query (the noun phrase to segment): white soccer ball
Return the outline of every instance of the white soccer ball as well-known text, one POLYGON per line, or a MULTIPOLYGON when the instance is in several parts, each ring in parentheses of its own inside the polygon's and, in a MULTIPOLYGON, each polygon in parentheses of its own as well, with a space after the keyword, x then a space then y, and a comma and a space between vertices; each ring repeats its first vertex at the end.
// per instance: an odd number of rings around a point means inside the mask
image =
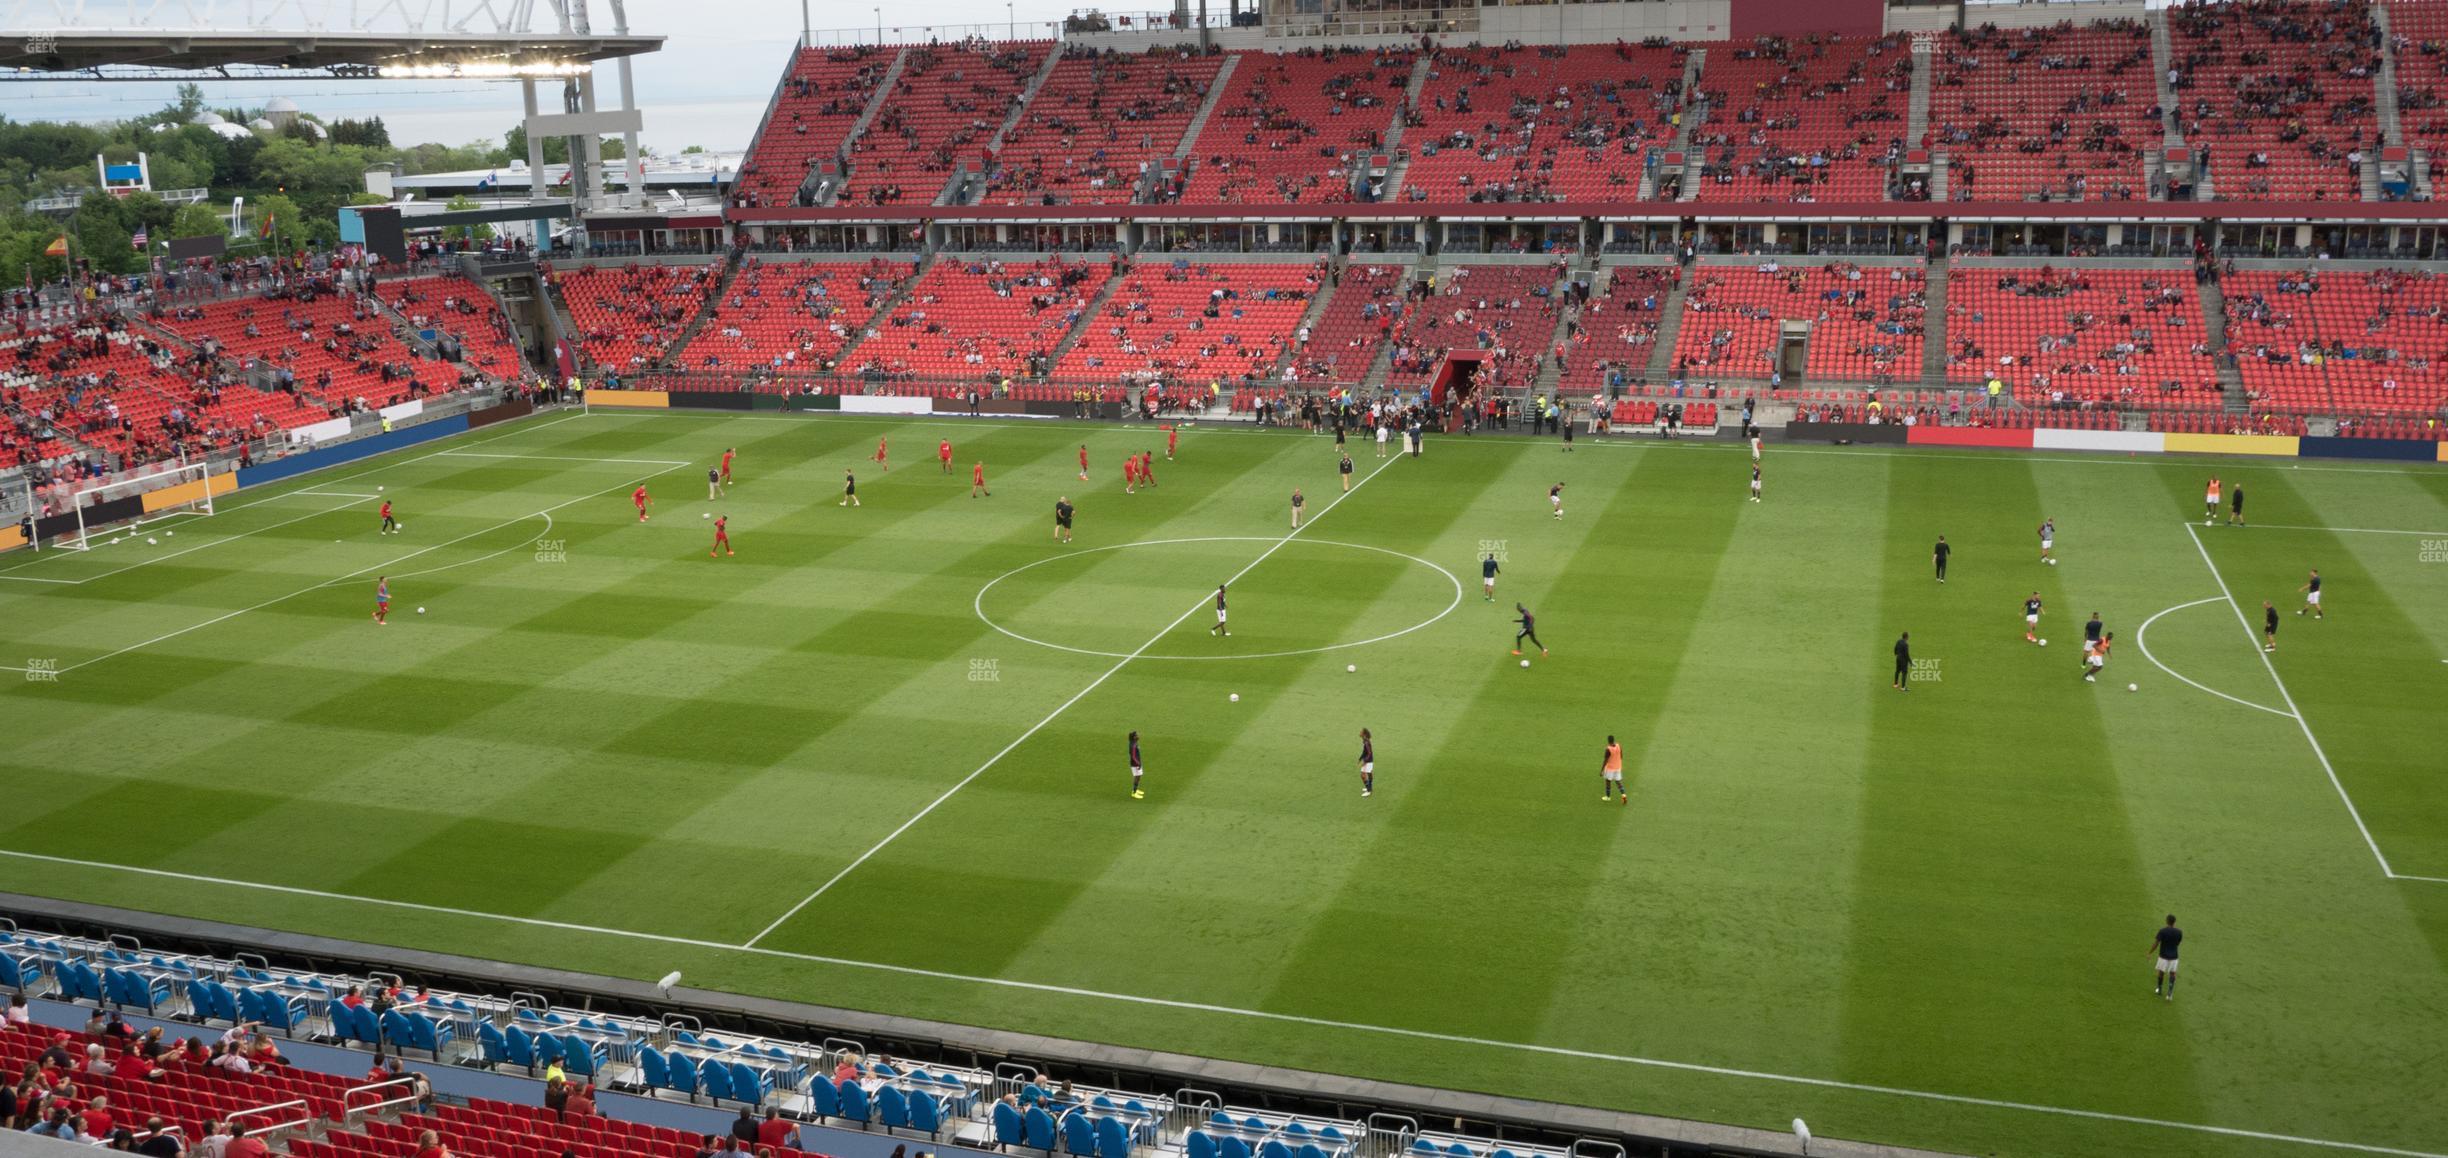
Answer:
POLYGON ((420 605, 416 610, 417 614, 421 615, 426 613, 426 608, 420 605))
POLYGON ((2129 692, 2138 692, 2138 684, 2134 683, 2129 683, 2128 688, 2129 692))
POLYGON ((146 542, 149 545, 158 545, 158 539, 151 537, 147 537, 146 542))
POLYGON ((2057 565, 2057 561, 2053 557, 2047 560, 2048 565, 2053 566, 2057 565))
POLYGON ((2039 646, 2046 647, 2048 642, 2045 638, 2042 638, 2037 641, 2039 646))
POLYGON ((175 531, 164 531, 164 537, 175 537, 175 531))
POLYGON ((701 519, 710 519, 711 516, 710 512, 701 513, 701 519))
POLYGON ((1240 696, 1236 693, 1229 694, 1229 701, 1235 703, 1239 702, 1240 696))
POLYGON ((1356 673, 1356 665, 1348 663, 1346 669, 1347 673, 1356 673))
POLYGON ((1529 660, 1526 658, 1520 661, 1520 667, 1527 668, 1531 666, 1529 660))
POLYGON ((378 485, 377 489, 379 493, 385 490, 385 487, 381 485, 378 485))
POLYGON ((404 522, 400 522, 394 521, 394 531, 404 532, 404 522))

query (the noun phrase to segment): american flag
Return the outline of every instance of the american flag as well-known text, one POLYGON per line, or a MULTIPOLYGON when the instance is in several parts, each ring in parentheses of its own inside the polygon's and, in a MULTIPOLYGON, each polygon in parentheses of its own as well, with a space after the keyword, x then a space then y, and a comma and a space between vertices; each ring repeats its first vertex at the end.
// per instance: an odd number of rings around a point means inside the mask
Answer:
POLYGON ((149 244, 149 236, 146 228, 140 225, 131 238, 132 249, 140 252, 145 250, 149 244))

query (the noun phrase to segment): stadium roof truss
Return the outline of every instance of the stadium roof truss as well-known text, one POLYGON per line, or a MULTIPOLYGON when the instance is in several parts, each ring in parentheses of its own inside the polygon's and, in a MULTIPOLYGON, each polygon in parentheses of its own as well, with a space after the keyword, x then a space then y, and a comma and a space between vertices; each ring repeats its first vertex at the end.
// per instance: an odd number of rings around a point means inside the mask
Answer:
POLYGON ((572 75, 589 64, 657 51, 664 38, 630 34, 619 0, 611 4, 613 33, 593 32, 585 0, 486 0, 449 6, 430 0, 0 0, 0 80, 60 80, 64 74, 99 80, 238 79, 547 79, 572 75))

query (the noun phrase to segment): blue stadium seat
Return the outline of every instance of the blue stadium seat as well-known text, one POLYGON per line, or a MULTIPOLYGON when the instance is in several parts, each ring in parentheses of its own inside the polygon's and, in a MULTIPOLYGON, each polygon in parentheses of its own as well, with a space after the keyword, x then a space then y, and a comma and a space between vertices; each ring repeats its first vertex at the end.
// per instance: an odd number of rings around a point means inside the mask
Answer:
POLYGON ((669 1073, 674 1090, 688 1094, 693 1102, 700 1090, 699 1072, 694 1057, 674 1049, 668 1056, 669 1073))
POLYGON ((926 1132, 931 1137, 940 1137, 943 1118, 941 1100, 934 1094, 926 1090, 918 1089, 909 1092, 907 1098, 907 1124, 910 1129, 926 1132))
POLYGON ((1096 1151, 1096 1129, 1086 1112, 1076 1110, 1063 1116, 1060 1122, 1063 1146, 1070 1154, 1085 1158, 1094 1158, 1096 1151))
POLYGON ((870 1119, 870 1106, 868 1096, 864 1088, 855 1081, 844 1081, 839 1084, 840 1104, 840 1118, 860 1123, 864 1127, 870 1119))
POLYGON ((396 1010, 388 1010, 381 1014, 378 1020, 378 1028, 381 1036, 395 1048, 412 1047, 416 1033, 405 1015, 396 1010))
POLYGON ((1130 1158, 1132 1146, 1128 1133, 1118 1119, 1110 1117, 1098 1119, 1096 1126, 1097 1158, 1130 1158))
POLYGON ((820 1119, 830 1119, 840 1115, 840 1099, 838 1087, 828 1078, 818 1076, 809 1082, 808 1087, 813 1107, 820 1119))
POLYGON ((1056 1145, 1056 1124, 1052 1116, 1040 1105, 1033 1105, 1023 1112, 1023 1120, 1026 1130, 1026 1144, 1036 1149, 1052 1152, 1056 1145))
POLYGON ((1422 1138, 1414 1141, 1410 1148, 1411 1154, 1416 1158, 1428 1158, 1442 1153, 1435 1144, 1426 1139, 1422 1138))
POLYGON ((732 1088, 730 1067, 724 1063, 709 1059, 699 1068, 699 1077, 707 1097, 718 1102, 732 1099, 736 1096, 732 1088))
MULTIPOLYGON (((591 1078, 597 1073, 597 1057, 593 1045, 573 1034, 565 1034, 557 1036, 565 1069, 572 1076, 591 1078)), ((539 1035, 540 1040, 553 1038, 555 1035, 539 1035)))
POLYGON ((756 1070, 742 1063, 729 1063, 733 1096, 738 1100, 755 1103, 760 1103, 768 1092, 767 1084, 756 1070))
POLYGON ((888 1084, 880 1088, 874 1096, 874 1103, 877 1120, 890 1129, 903 1129, 909 1125, 909 1105, 907 1096, 898 1088, 888 1084))
POLYGON ((638 1059, 643 1084, 650 1090, 672 1088, 670 1074, 660 1051, 647 1046, 638 1050, 638 1059))
POLYGON ((1326 1152, 1314 1143, 1301 1145, 1296 1152, 1297 1158, 1327 1158, 1326 1152))
POLYGON ((1247 1141, 1237 1135, 1225 1134, 1219 1141, 1220 1158, 1252 1158, 1252 1150, 1247 1141))
POLYGON ((1026 1144, 1026 1134, 1025 1125, 1020 1112, 1012 1108, 1009 1104, 997 1101, 992 1110, 995 1137, 998 1144, 1006 1147, 1026 1144))
POLYGON ((1257 1152, 1259 1158, 1295 1158, 1292 1148, 1282 1141, 1275 1139, 1268 1139, 1259 1146, 1257 1152))
POLYGON ((1187 1135, 1185 1141, 1186 1158, 1219 1158, 1219 1151, 1215 1140, 1203 1130, 1192 1130, 1187 1135))
POLYGON ((478 1024, 477 1035, 481 1059, 489 1066, 507 1063, 509 1050, 506 1038, 502 1031, 488 1020, 478 1024))
POLYGON ((536 1064, 537 1054, 534 1037, 514 1023, 504 1031, 506 1047, 505 1060, 510 1064, 532 1070, 536 1064))

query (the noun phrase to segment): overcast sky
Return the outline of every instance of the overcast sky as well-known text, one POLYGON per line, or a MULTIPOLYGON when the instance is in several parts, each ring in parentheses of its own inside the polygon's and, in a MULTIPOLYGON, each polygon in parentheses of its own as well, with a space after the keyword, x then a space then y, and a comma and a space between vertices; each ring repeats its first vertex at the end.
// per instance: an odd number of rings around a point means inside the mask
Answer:
MULTIPOLYGON (((630 31, 666 37, 663 51, 637 58, 634 68, 648 146, 669 152, 693 143, 717 149, 742 147, 769 97, 803 20, 800 0, 626 0, 630 31)), ((329 118, 382 115, 397 142, 495 140, 518 119, 520 104, 517 85, 464 82, 405 83, 317 81, 205 83, 208 100, 215 105, 257 106, 274 95, 287 95, 306 111, 329 118)), ((1047 0, 935 0, 922 4, 807 1, 808 18, 820 34, 855 31, 871 41, 881 18, 886 40, 923 40, 928 23, 954 35, 984 25, 999 37, 1013 21, 1036 21, 1036 33, 1082 4, 1047 0), (897 24, 896 11, 914 23, 897 24)), ((84 120, 113 119, 150 112, 174 99, 173 85, 24 82, 7 88, 6 116, 84 120)), ((115 23, 103 12, 137 0, 94 0, 88 23, 115 23)), ((617 72, 609 66, 600 69, 599 105, 611 103, 617 72)), ((595 29, 611 28, 609 0, 590 0, 595 29)), ((346 0, 301 0, 304 8, 318 13, 345 10, 346 0)), ((1110 11, 1157 7, 1151 0, 1105 7, 1110 11)), ((292 0, 285 12, 299 11, 300 0, 292 0)), ((471 0, 452 0, 462 10, 471 0)))

